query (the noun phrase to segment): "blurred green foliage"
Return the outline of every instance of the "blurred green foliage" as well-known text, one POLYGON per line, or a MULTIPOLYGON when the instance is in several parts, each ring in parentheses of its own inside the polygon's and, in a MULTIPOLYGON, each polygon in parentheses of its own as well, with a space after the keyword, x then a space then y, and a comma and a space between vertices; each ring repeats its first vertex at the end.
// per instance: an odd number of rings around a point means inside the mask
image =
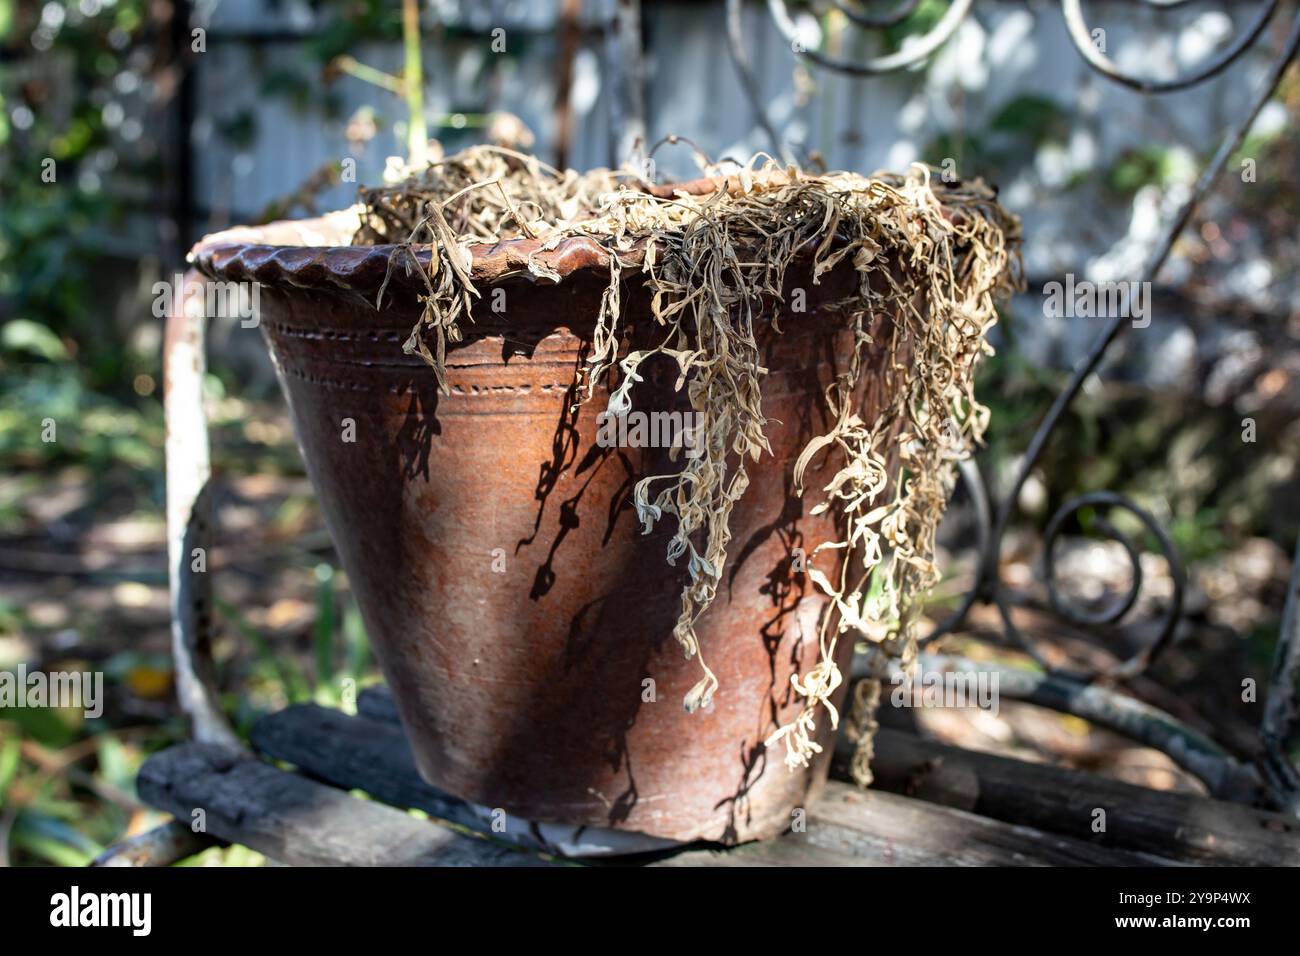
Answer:
MULTIPOLYGON (((1286 441, 1242 443, 1241 414, 1230 406, 1220 407, 1181 393, 1162 395, 1136 385, 1082 391, 1058 423, 1034 473, 1043 484, 1045 511, 1018 514, 1042 529, 1051 511, 1069 498, 1089 492, 1107 490, 1127 494, 1158 517, 1186 562, 1210 559, 1257 535, 1288 542, 1300 531, 1300 503, 1288 504, 1287 462, 1300 457, 1300 449, 1286 441)), ((987 475, 1006 475, 1019 460, 1027 441, 1066 382, 1069 372, 1042 368, 1008 344, 986 362, 977 383, 977 393, 992 412, 983 453, 987 475)), ((1131 517, 1116 513, 1115 522, 1154 552, 1160 549, 1131 517)), ((1286 436, 1285 409, 1259 419, 1261 433, 1286 436)))
MULTIPOLYGON (((177 717, 141 725, 128 725, 109 712, 92 727, 79 709, 40 707, 0 708, 0 856, 13 865, 33 864, 83 866, 130 830, 161 823, 162 815, 146 810, 135 795, 134 783, 140 764, 149 754, 186 736, 185 724, 177 717)), ((291 703, 314 702, 355 712, 355 696, 366 683, 377 681, 361 617, 351 597, 339 594, 337 573, 330 564, 319 564, 314 571, 318 587, 311 642, 314 667, 277 648, 234 607, 219 601, 217 613, 231 624, 253 650, 253 659, 222 683, 235 688, 223 698, 239 732, 246 734, 258 717, 291 703)), ((104 671, 106 695, 122 694, 126 686, 168 675, 169 662, 125 650, 106 662, 57 661, 58 669, 104 671)), ((260 855, 235 847, 210 851, 187 864, 261 865, 260 855)), ((11 667, 14 662, 0 660, 0 666, 11 667)))
POLYGON ((36 323, 77 344, 77 357, 89 388, 129 397, 132 378, 121 340, 102 311, 106 304, 100 289, 106 267, 104 235, 123 225, 132 203, 107 184, 158 181, 159 153, 147 137, 126 147, 121 132, 127 104, 148 78, 150 31, 145 0, 120 0, 112 5, 71 3, 21 4, 13 0, 0 0, 0 53, 7 63, 0 75, 0 316, 36 323))
POLYGON ((923 35, 930 32, 938 23, 950 5, 946 0, 921 0, 914 12, 900 22, 885 29, 883 33, 887 47, 891 52, 901 49, 904 41, 909 37, 923 35))
POLYGON ((1022 95, 1011 99, 999 107, 986 124, 977 129, 961 128, 942 133, 929 142, 921 152, 922 161, 942 169, 948 159, 955 160, 958 175, 996 176, 1004 182, 1014 177, 1027 165, 1031 165, 1039 148, 1050 143, 1063 144, 1069 132, 1070 114, 1056 101, 1044 96, 1022 95))

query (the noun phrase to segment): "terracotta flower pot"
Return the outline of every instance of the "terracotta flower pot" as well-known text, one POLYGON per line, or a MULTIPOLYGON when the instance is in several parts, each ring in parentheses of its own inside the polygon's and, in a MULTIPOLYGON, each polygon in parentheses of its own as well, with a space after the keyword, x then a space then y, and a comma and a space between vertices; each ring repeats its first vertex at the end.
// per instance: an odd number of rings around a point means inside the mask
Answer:
MULTIPOLYGON (((822 391, 838 370, 836 338, 815 308, 838 288, 836 273, 808 287, 813 314, 761 338, 768 369, 763 398, 773 454, 750 466, 751 485, 733 513, 730 555, 717 600, 697 625, 701 646, 721 685, 710 707, 688 715, 681 701, 700 674, 672 637, 685 570, 666 565, 667 522, 644 536, 630 501, 635 479, 671 468, 666 448, 601 447, 596 440, 603 394, 574 409, 573 373, 585 354, 608 273, 597 245, 573 239, 540 256, 564 278, 558 284, 530 279, 522 264, 536 245, 524 239, 474 251, 473 278, 482 293, 463 343, 447 354, 448 395, 439 395, 433 370, 400 348, 419 314, 416 279, 396 273, 381 312, 372 306, 388 264, 389 247, 348 248, 340 217, 218 233, 196 246, 195 265, 211 279, 259 282, 260 323, 272 351, 306 465, 423 776, 445 791, 516 818, 625 830, 673 840, 741 841, 782 832, 825 778, 832 731, 823 712, 816 728, 825 751, 812 767, 792 773, 763 740, 801 708, 789 680, 815 663, 821 598, 791 560, 831 537, 830 522, 792 494, 791 464, 810 437, 826 429, 822 391)), ((647 380, 632 393, 637 409, 686 409, 669 368, 646 365, 647 380)), ((634 339, 648 333, 649 304, 636 269, 624 269, 624 310, 634 339)), ((838 644, 845 672, 853 642, 838 644)))

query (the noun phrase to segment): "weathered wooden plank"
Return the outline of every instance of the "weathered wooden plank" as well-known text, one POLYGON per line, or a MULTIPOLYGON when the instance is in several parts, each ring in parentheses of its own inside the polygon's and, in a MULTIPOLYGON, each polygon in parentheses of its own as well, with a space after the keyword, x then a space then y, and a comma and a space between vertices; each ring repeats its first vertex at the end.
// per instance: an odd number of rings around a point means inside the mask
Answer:
MULTIPOLYGON (((377 799, 398 807, 416 808, 474 830, 481 830, 484 824, 465 803, 424 782, 415 767, 386 687, 364 690, 358 701, 358 713, 366 716, 353 717, 315 705, 298 705, 260 719, 250 734, 255 747, 264 754, 291 763, 308 774, 346 789, 363 789, 377 799)), ((691 849, 648 863, 652 866, 702 866, 706 867, 862 865, 863 861, 794 842, 774 841, 735 848, 691 849)))
MULTIPOLYGON (((915 865, 999 863, 1082 864, 1128 865, 1160 862, 1021 827, 1013 827, 924 802, 905 800, 888 793, 863 793, 845 785, 832 783, 827 793, 833 804, 820 803, 809 809, 807 833, 791 833, 758 849, 692 851, 659 865, 885 865, 896 863, 915 865)), ((378 799, 402 807, 416 807, 474 828, 483 826, 459 801, 425 784, 416 771, 386 692, 376 689, 361 695, 359 710, 380 718, 354 717, 313 705, 299 705, 261 719, 252 730, 252 741, 259 750, 341 787, 363 789, 378 799)))
POLYGON ((390 690, 384 683, 365 688, 359 692, 357 703, 357 710, 359 715, 377 721, 394 724, 398 724, 399 720, 395 703, 390 690))
POLYGON ((793 840, 788 834, 778 839, 751 843, 735 847, 690 849, 648 864, 654 867, 704 867, 727 868, 750 867, 823 867, 874 866, 885 865, 873 860, 833 852, 804 841, 793 840))
POLYGON ((267 756, 290 763, 309 775, 343 789, 361 789, 386 805, 423 810, 434 817, 474 830, 482 830, 484 824, 466 803, 427 784, 418 773, 405 738, 393 711, 392 722, 376 721, 309 703, 290 707, 258 720, 251 730, 250 739, 256 749, 267 756))
POLYGON ((189 824, 175 819, 152 829, 124 839, 109 847, 90 864, 95 867, 123 867, 136 868, 168 866, 222 843, 206 834, 194 832, 189 824))
POLYGON ((203 812, 207 832, 230 842, 245 845, 279 861, 295 865, 480 866, 545 865, 540 857, 416 819, 403 812, 276 768, 231 747, 193 742, 174 747, 148 758, 139 772, 137 787, 143 800, 188 822, 197 810, 203 812))
MULTIPOLYGON (((1224 865, 1300 865, 1300 821, 1244 806, 1190 795, 1157 791, 1086 773, 960 749, 884 728, 877 734, 873 767, 877 788, 978 814, 982 817, 1022 824, 1087 841, 1092 844, 1148 853, 1184 862, 1224 865), (1098 809, 1105 811, 1105 831, 1092 832, 1098 809)), ((846 780, 851 747, 842 743, 836 754, 832 774, 846 780)))
MULTIPOLYGON (((250 737, 255 747, 268 756, 293 764, 303 772, 342 788, 364 790, 376 799, 398 807, 415 808, 481 833, 484 822, 462 801, 424 782, 417 772, 386 688, 365 690, 358 701, 358 712, 369 716, 350 717, 338 711, 313 705, 298 705, 264 717, 255 724, 250 737)), ((843 865, 860 861, 794 844, 786 847, 781 841, 743 848, 687 850, 668 859, 655 860, 652 866, 747 866, 843 865)))
POLYGON ((1084 865, 1125 866, 1172 865, 1170 861, 1154 856, 1109 848, 1028 827, 982 817, 975 814, 882 791, 864 790, 843 782, 831 780, 824 795, 809 807, 805 833, 790 833, 785 839, 803 839, 818 849, 886 865, 911 866, 1079 866, 1084 865))
POLYGON ((777 840, 725 850, 707 849, 688 851, 657 862, 656 866, 1101 866, 1166 866, 1175 864, 1159 857, 1116 850, 1022 826, 1016 826, 881 791, 866 791, 833 780, 824 795, 810 807, 802 832, 789 832, 777 840))

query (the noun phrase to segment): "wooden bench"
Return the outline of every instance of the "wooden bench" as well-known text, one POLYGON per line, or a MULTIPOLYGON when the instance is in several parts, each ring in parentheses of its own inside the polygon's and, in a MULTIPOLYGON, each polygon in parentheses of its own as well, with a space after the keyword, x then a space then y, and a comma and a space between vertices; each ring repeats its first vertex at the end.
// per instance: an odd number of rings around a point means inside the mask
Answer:
MULTIPOLYGON (((808 810, 805 828, 772 841, 729 848, 701 845, 615 862, 658 866, 925 865, 1300 865, 1300 824, 1284 816, 1204 798, 1154 791, 1090 775, 957 749, 882 728, 877 742, 876 787, 866 791, 846 782, 849 749, 840 747, 826 791, 808 810), (1097 809, 1105 810, 1105 832, 1092 831, 1097 809)), ((143 800, 178 817, 172 834, 200 819, 208 838, 248 846, 279 862, 295 865, 416 865, 495 866, 574 865, 529 847, 504 843, 492 834, 469 805, 428 785, 418 776, 386 688, 362 691, 356 716, 311 704, 296 705, 262 719, 252 728, 253 753, 222 745, 187 742, 150 757, 139 772, 138 789, 143 800)))

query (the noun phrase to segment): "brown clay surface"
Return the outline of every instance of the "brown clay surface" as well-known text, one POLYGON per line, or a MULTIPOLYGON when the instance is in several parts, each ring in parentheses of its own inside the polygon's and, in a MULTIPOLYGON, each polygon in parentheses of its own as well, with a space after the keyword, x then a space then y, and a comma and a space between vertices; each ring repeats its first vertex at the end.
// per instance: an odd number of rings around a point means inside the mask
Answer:
MULTIPOLYGON (((546 254, 565 279, 559 285, 515 277, 532 244, 524 240, 476 250, 474 272, 484 296, 461 346, 447 354, 449 395, 439 395, 432 369, 400 348, 420 309, 404 283, 380 312, 369 304, 387 266, 384 249, 286 248, 258 243, 254 230, 201 243, 194 261, 217 279, 261 279, 261 325, 272 349, 306 464, 383 669, 427 780, 457 796, 530 819, 619 827, 675 839, 743 840, 780 833, 826 774, 826 765, 793 774, 762 741, 800 708, 789 678, 815 663, 820 599, 791 564, 792 547, 809 553, 831 530, 791 493, 791 463, 808 438, 824 429, 822 391, 836 368, 835 344, 814 312, 767 336, 765 406, 774 455, 750 464, 751 485, 734 513, 725 587, 698 626, 703 653, 722 685, 709 709, 687 715, 680 701, 701 674, 672 638, 684 573, 663 560, 672 518, 644 537, 629 498, 636 479, 673 468, 664 449, 600 448, 595 441, 605 390, 574 412, 572 386, 606 279, 599 257, 579 241, 546 254), (487 307, 493 282, 506 289, 506 311, 497 315, 487 307), (355 442, 342 440, 347 418, 355 422, 355 442)), ((632 391, 635 409, 685 409, 666 360, 632 391)), ((650 334, 648 305, 630 269, 624 302, 634 337, 650 334)), ((830 741, 824 713, 818 731, 830 741)))

